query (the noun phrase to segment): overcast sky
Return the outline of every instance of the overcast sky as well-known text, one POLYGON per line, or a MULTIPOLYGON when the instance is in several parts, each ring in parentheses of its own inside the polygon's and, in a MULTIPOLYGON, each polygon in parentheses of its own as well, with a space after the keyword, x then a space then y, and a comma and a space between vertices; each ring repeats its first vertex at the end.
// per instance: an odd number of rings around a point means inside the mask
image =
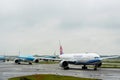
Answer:
POLYGON ((10 55, 18 54, 19 51, 24 54, 24 53, 35 54, 53 54, 54 52, 59 53, 59 40, 60 40, 64 50, 64 53, 81 52, 96 52, 99 54, 120 54, 120 0, 0 0, 0 54, 3 55, 3 54, 10 55))

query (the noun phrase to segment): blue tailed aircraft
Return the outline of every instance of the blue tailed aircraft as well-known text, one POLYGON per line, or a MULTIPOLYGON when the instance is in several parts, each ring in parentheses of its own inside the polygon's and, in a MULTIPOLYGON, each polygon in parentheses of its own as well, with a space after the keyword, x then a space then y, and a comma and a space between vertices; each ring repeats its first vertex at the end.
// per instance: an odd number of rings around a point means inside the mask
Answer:
POLYGON ((0 56, 0 61, 6 62, 4 61, 6 60, 5 56, 0 56))
POLYGON ((16 58, 14 61, 15 63, 20 64, 22 63, 20 62, 29 62, 27 63, 32 64, 32 62, 38 63, 39 61, 39 59, 34 57, 31 55, 20 55, 17 57, 16 58))

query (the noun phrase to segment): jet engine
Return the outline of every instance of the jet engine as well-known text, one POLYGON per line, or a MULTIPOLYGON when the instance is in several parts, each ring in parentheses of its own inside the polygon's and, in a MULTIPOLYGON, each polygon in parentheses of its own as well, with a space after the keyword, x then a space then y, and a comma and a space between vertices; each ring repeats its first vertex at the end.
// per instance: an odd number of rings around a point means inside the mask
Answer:
POLYGON ((62 61, 59 63, 60 67, 62 67, 64 69, 69 69, 68 64, 68 62, 66 61, 62 61))
POLYGON ((13 61, 18 64, 20 63, 20 60, 17 58, 13 61))
POLYGON ((35 58, 37 59, 34 59, 35 64, 36 63, 39 63, 39 59, 35 58))

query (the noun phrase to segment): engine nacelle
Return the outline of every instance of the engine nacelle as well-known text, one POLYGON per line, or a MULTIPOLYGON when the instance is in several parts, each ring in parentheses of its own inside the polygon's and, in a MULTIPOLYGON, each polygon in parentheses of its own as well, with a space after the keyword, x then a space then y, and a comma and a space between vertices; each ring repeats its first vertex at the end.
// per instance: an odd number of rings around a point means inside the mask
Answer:
POLYGON ((68 64, 68 62, 66 61, 62 61, 59 63, 60 67, 61 67, 65 69, 69 69, 68 64))
POLYGON ((19 63, 20 61, 21 60, 17 58, 13 61, 16 63, 19 63))
POLYGON ((34 59, 35 64, 36 63, 39 63, 39 59, 34 59))

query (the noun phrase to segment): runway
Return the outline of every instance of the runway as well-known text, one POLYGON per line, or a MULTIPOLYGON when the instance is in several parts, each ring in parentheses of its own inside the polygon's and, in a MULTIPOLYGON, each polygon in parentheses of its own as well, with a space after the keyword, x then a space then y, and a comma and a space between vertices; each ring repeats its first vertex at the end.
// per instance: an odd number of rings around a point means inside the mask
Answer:
POLYGON ((115 69, 103 68, 99 69, 96 71, 95 71, 92 69, 85 70, 81 70, 81 66, 76 66, 70 65, 71 68, 68 70, 64 70, 59 67, 59 64, 37 64, 29 65, 25 64, 21 65, 14 64, 13 62, 0 62, 0 80, 8 80, 8 78, 20 76, 26 75, 39 74, 53 74, 66 75, 71 76, 82 77, 91 78, 95 78, 105 80, 120 80, 120 69, 115 69))

